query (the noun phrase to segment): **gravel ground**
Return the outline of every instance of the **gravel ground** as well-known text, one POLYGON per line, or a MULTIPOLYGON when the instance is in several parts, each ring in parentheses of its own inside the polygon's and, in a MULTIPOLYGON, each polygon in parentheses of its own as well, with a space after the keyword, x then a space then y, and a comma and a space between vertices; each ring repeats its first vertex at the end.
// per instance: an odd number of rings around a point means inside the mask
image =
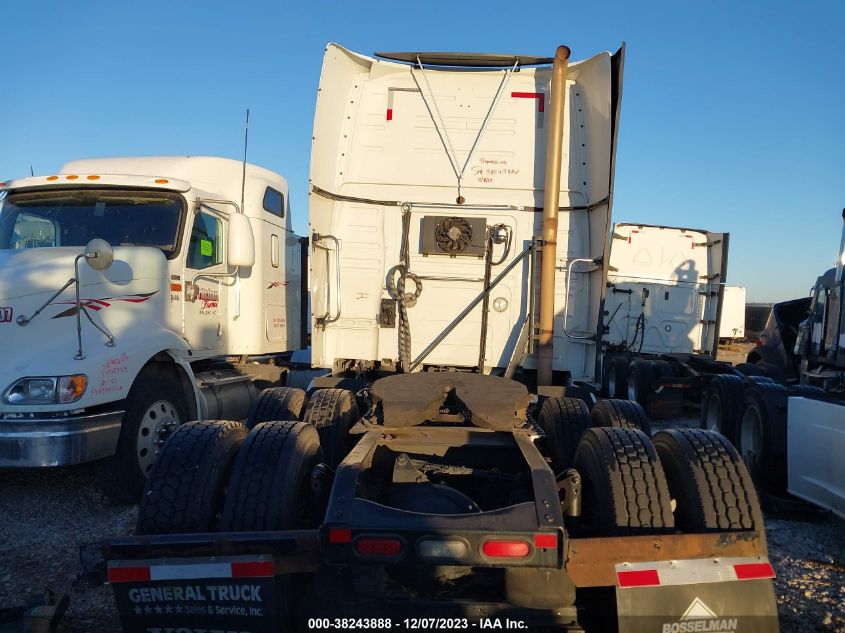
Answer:
MULTIPOLYGON (((95 487, 96 468, 93 464, 52 470, 2 471, 0 489, 0 608, 20 604, 24 598, 50 588, 58 593, 68 593, 70 600, 69 609, 59 628, 60 633, 107 632, 120 630, 108 587, 100 580, 85 573, 79 561, 78 546, 109 536, 130 534, 134 528, 136 508, 111 504, 95 487)), ((825 632, 845 632, 845 521, 799 508, 767 509, 767 530, 771 559, 777 573, 776 588, 782 631, 786 633, 825 632)), ((696 418, 690 416, 683 420, 673 422, 672 426, 695 426, 696 418)))

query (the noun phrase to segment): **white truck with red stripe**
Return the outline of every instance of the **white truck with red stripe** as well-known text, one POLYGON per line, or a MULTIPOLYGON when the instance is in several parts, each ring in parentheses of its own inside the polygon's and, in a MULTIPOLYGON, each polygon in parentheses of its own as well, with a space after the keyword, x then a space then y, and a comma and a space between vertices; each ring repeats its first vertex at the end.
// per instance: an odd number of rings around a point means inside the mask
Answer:
POLYGON ((111 467, 105 480, 116 494, 139 496, 158 447, 179 423, 206 417, 245 417, 252 402, 255 377, 265 386, 282 382, 283 371, 274 362, 302 344, 302 267, 300 238, 292 233, 285 179, 265 169, 223 158, 176 156, 80 160, 63 165, 58 174, 23 178, 0 183, 0 343, 5 359, 0 365, 0 467, 51 467, 111 457, 111 467))
POLYGON ((559 47, 554 58, 462 53, 385 53, 374 59, 330 44, 324 58, 315 122, 310 207, 314 364, 335 374, 315 380, 307 393, 290 387, 262 394, 246 422, 198 421, 181 426, 162 447, 140 505, 136 535, 108 540, 103 550, 125 632, 204 631, 499 629, 642 632, 719 631, 778 631, 775 599, 762 514, 747 471, 733 446, 717 433, 699 429, 650 432, 648 418, 634 401, 602 400, 589 409, 584 386, 595 381, 600 355, 596 328, 602 316, 624 49, 575 63, 567 75, 569 49, 559 47))

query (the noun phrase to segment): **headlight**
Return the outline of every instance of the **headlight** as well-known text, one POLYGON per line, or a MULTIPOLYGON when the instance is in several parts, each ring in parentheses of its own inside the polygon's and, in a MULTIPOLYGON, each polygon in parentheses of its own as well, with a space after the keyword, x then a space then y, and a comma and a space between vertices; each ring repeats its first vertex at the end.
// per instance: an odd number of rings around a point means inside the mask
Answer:
POLYGON ((66 403, 71 403, 80 399, 84 393, 87 386, 87 375, 73 375, 60 377, 32 377, 19 380, 6 390, 3 399, 5 403, 13 405, 28 405, 66 403))

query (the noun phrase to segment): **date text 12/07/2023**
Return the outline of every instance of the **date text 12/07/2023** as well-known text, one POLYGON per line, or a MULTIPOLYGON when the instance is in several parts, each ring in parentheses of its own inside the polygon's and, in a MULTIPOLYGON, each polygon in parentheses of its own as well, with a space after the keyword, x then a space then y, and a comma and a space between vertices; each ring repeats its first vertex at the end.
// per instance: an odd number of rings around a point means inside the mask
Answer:
POLYGON ((516 619, 492 617, 475 620, 464 618, 405 618, 401 620, 393 620, 389 618, 312 618, 308 620, 308 630, 357 630, 361 629, 380 630, 403 630, 407 631, 426 630, 434 631, 443 630, 527 630, 528 626, 524 621, 516 619))

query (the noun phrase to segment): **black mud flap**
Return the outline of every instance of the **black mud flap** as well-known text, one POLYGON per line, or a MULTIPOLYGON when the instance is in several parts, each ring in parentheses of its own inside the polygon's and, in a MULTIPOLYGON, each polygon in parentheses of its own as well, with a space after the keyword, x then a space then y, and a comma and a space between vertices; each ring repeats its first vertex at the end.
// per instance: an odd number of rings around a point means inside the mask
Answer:
POLYGON ((705 633, 718 632, 741 633, 778 633, 779 627, 771 567, 767 561, 740 559, 705 559, 685 561, 670 561, 652 564, 618 565, 616 595, 619 633, 705 633))
POLYGON ((274 633, 280 630, 280 621, 285 604, 279 579, 275 574, 272 556, 247 556, 241 557, 109 561, 108 576, 114 593, 123 631, 127 633, 161 633, 177 631, 237 631, 241 633, 274 633))

